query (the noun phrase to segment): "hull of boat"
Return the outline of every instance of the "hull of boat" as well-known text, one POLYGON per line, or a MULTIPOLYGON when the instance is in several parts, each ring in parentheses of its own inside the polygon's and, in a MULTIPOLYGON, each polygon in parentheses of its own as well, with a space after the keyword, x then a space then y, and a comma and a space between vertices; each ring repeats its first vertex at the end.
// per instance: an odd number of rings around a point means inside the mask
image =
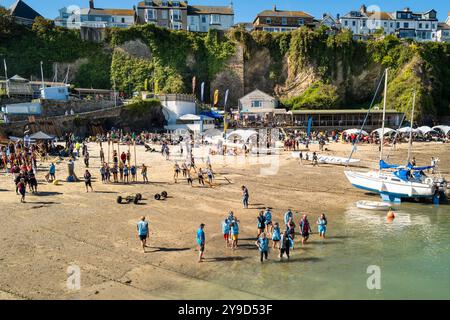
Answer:
POLYGON ((403 199, 426 198, 432 199, 435 194, 435 186, 423 183, 403 181, 390 174, 386 174, 378 172, 358 172, 346 171, 345 174, 347 178, 354 187, 364 190, 395 198, 403 199))

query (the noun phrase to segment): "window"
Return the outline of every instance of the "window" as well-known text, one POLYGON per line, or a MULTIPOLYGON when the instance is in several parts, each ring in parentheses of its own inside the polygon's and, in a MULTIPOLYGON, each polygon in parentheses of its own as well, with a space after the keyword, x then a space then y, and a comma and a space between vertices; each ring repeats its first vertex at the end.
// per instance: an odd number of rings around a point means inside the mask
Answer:
POLYGON ((252 100, 252 108, 258 108, 262 107, 263 104, 262 101, 258 100, 254 100, 253 102, 252 100))
POLYGON ((304 19, 300 18, 299 20, 298 18, 298 25, 302 26, 303 24, 304 26, 304 19))
POLYGON ((172 29, 177 30, 182 30, 182 24, 180 23, 173 23, 172 29))
POLYGON ((384 22, 384 27, 387 27, 387 22, 384 22))
POLYGON ((162 10, 161 13, 161 18, 167 20, 168 18, 168 10, 162 10))
POLYGON ((155 9, 146 9, 146 14, 145 18, 146 22, 150 21, 151 20, 157 20, 157 13, 155 9))
POLYGON ((206 15, 202 15, 201 18, 201 22, 203 23, 207 23, 207 16, 206 15))
POLYGON ((427 24, 429 23, 425 24, 425 28, 428 29, 429 28, 429 24, 427 24))
POLYGON ((180 2, 178 1, 172 1, 172 6, 175 7, 180 7, 180 2))
POLYGON ((409 28, 409 23, 406 22, 403 24, 404 28, 409 28))
POLYGON ((125 23, 125 18, 121 18, 121 22, 124 23, 125 23))
POLYGON ((365 27, 366 27, 366 22, 364 19, 362 22, 362 26, 365 27))
POLYGON ((220 24, 220 15, 216 15, 215 14, 211 15, 211 24, 220 24))
POLYGON ((390 24, 390 28, 393 28, 393 23, 391 22, 390 24))
POLYGON ((352 26, 356 26, 356 21, 352 21, 352 26))
POLYGON ((435 24, 430 25, 433 26, 430 28, 435 29, 436 28, 435 24))
POLYGON ((174 21, 181 21, 181 10, 176 9, 172 9, 174 10, 171 10, 171 20, 174 21))
POLYGON ((346 19, 344 22, 345 27, 346 26, 348 26, 348 21, 346 19))
POLYGON ((423 28, 422 27, 422 23, 419 23, 418 26, 419 29, 423 28))
POLYGON ((286 17, 282 17, 282 25, 287 25, 287 18, 286 17))
POLYGON ((266 24, 272 24, 272 20, 273 19, 269 18, 264 19, 266 20, 266 24))

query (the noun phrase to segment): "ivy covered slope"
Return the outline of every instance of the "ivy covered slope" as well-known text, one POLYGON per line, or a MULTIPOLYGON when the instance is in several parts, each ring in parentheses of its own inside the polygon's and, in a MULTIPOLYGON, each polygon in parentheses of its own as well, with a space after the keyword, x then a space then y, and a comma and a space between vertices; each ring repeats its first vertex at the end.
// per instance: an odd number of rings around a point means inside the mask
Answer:
MULTIPOLYGON (((334 34, 323 28, 313 31, 306 28, 301 28, 291 33, 273 34, 262 32, 247 33, 241 29, 233 31, 232 37, 244 45, 246 63, 252 70, 246 70, 247 90, 259 85, 266 90, 272 89, 275 94, 282 98, 283 103, 289 108, 298 109, 366 107, 370 103, 376 87, 385 68, 389 68, 388 101, 389 108, 410 112, 413 90, 417 92, 417 106, 420 111, 416 115, 422 119, 444 115, 450 115, 450 90, 448 84, 450 80, 450 45, 443 43, 417 43, 410 41, 401 41, 393 36, 379 37, 369 41, 355 41, 349 31, 344 31, 334 34), (267 81, 257 81, 262 77, 267 81)), ((376 102, 380 103, 382 94, 376 102)))
POLYGON ((196 77, 199 83, 204 81, 208 83, 222 70, 226 61, 235 53, 235 45, 228 38, 214 30, 204 34, 181 31, 172 31, 149 24, 136 26, 126 29, 116 29, 111 32, 110 39, 110 45, 114 50, 111 71, 112 78, 119 89, 127 92, 153 89, 159 92, 170 93, 185 93, 192 92, 192 77, 196 77))
POLYGON ((5 10, 0 8, 0 59, 7 59, 9 77, 17 74, 27 78, 40 78, 40 62, 43 62, 45 78, 53 78, 53 66, 55 62, 59 63, 58 79, 62 80, 67 72, 67 67, 70 63, 72 68, 69 74, 71 82, 76 86, 89 87, 110 88, 110 75, 111 55, 108 49, 101 45, 81 40, 79 32, 53 26, 53 22, 41 18, 37 19, 32 28, 28 28, 14 23, 7 15, 5 10))

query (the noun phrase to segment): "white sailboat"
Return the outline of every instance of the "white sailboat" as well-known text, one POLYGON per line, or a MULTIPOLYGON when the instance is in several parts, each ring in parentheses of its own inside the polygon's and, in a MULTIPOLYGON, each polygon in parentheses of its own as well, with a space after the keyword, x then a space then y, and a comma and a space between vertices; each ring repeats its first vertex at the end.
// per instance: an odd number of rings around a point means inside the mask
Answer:
MULTIPOLYGON (((437 204, 447 186, 446 182, 443 178, 426 177, 424 171, 433 167, 415 167, 410 164, 411 157, 412 137, 412 129, 410 135, 410 146, 408 154, 408 165, 404 166, 390 165, 383 161, 383 139, 381 139, 380 158, 380 169, 366 172, 349 171, 345 171, 345 175, 349 181, 354 187, 381 195, 383 201, 394 202, 400 202, 406 199, 415 199, 419 198, 432 199, 437 204)), ((387 94, 388 70, 386 70, 385 79, 384 107, 383 112, 383 121, 381 137, 384 137, 387 94)), ((416 94, 414 93, 411 125, 413 122, 414 111, 415 105, 415 98, 416 94)))

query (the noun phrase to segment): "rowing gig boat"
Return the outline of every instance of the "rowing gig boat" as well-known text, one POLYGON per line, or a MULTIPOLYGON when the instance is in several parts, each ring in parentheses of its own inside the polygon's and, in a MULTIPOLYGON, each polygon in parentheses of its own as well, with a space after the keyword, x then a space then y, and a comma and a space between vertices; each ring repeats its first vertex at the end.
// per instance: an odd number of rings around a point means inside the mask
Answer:
POLYGON ((372 210, 378 210, 382 211, 387 210, 390 208, 391 208, 391 204, 384 202, 366 201, 362 200, 357 202, 357 207, 361 209, 372 210))

